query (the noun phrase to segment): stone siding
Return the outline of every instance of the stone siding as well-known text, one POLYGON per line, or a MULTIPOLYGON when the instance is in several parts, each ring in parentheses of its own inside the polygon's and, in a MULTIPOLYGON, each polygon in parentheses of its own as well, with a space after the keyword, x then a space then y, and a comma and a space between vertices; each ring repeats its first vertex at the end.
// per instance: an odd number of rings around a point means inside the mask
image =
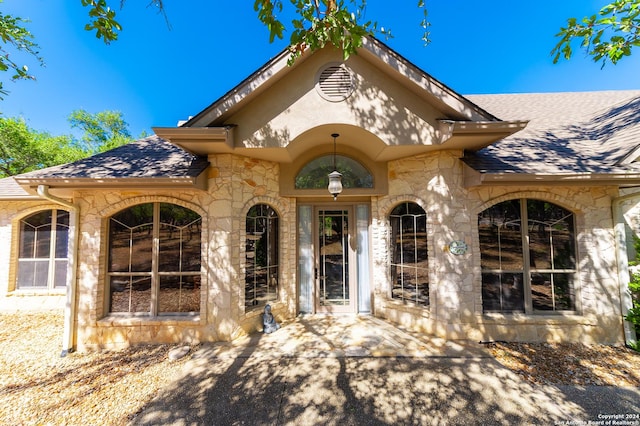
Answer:
POLYGON ((500 340, 538 342, 543 341, 576 341, 590 343, 620 344, 624 342, 617 275, 611 202, 617 193, 617 188, 572 186, 527 187, 499 186, 473 188, 468 190, 463 187, 463 166, 456 152, 442 152, 391 162, 389 166, 389 196, 381 197, 374 201, 373 244, 375 303, 376 315, 414 329, 453 339, 467 338, 482 341, 500 340), (513 198, 534 198, 548 201, 567 208, 575 214, 576 222, 578 281, 576 285, 577 314, 539 315, 508 315, 482 314, 480 250, 477 229, 477 215, 491 205, 513 198), (404 305, 390 299, 388 236, 389 232, 387 217, 394 206, 403 201, 414 201, 427 211, 428 231, 428 250, 430 266, 430 308, 424 309, 404 305), (450 253, 447 248, 452 240, 464 240, 470 248, 466 254, 457 256, 450 253))
MULTIPOLYGON (((618 191, 614 187, 554 186, 464 187, 464 167, 456 151, 443 151, 389 162, 388 168, 388 195, 372 197, 370 233, 372 309, 374 315, 416 330, 452 339, 527 341, 560 341, 619 344, 623 342, 611 204, 618 191), (579 278, 576 288, 577 313, 569 315, 514 315, 482 314, 481 273, 477 220, 477 214, 494 204, 510 199, 527 197, 545 200, 567 208, 575 214, 579 278), (389 236, 388 215, 397 204, 407 201, 421 205, 427 213, 428 253, 430 264, 430 306, 426 308, 412 306, 391 299, 389 236), (454 255, 447 250, 452 240, 464 240, 470 248, 466 254, 454 255)), ((75 192, 74 199, 80 210, 79 259, 77 273, 77 347, 81 350, 122 347, 142 343, 225 341, 260 329, 261 309, 246 311, 244 306, 245 220, 247 212, 254 204, 267 203, 278 212, 280 227, 279 299, 272 307, 279 320, 296 316, 298 303, 296 198, 279 197, 280 166, 276 163, 228 154, 209 157, 208 190, 96 190, 75 192), (107 303, 107 241, 108 217, 125 208, 148 201, 174 203, 194 210, 202 216, 202 279, 200 316, 164 318, 126 318, 109 314, 107 303)), ((4 202, 0 215, 0 296, 14 295, 19 219, 40 209, 61 207, 44 201, 4 202)))

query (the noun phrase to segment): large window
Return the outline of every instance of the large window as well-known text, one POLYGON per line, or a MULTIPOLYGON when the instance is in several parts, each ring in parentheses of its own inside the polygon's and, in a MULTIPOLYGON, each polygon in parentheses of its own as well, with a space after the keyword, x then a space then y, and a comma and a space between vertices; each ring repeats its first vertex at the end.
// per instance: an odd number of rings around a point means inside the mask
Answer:
POLYGON ((479 214, 478 223, 481 254, 483 311, 507 313, 518 312, 534 312, 575 311, 575 293, 574 284, 576 269, 574 214, 561 207, 545 201, 529 199, 517 199, 503 202, 493 206, 479 214))
POLYGON ((246 218, 246 252, 245 287, 245 307, 249 309, 265 305, 266 303, 277 299, 278 287, 278 265, 279 261, 278 250, 278 216, 274 209, 264 204, 259 204, 252 207, 249 211, 246 218))
POLYGON ((109 258, 108 269, 109 281, 110 313, 137 313, 155 316, 164 314, 187 313, 196 313, 200 311, 201 279, 201 217, 196 213, 181 206, 165 203, 145 203, 128 208, 112 216, 109 222, 109 258))
POLYGON ((407 202, 397 206, 393 210, 389 218, 391 226, 391 266, 392 298, 420 306, 429 306, 429 285, 426 212, 420 206, 414 203, 407 202))
POLYGON ((68 257, 69 212, 53 209, 35 213, 25 218, 20 221, 20 243, 17 276, 17 289, 43 289, 64 288, 66 284, 68 257))

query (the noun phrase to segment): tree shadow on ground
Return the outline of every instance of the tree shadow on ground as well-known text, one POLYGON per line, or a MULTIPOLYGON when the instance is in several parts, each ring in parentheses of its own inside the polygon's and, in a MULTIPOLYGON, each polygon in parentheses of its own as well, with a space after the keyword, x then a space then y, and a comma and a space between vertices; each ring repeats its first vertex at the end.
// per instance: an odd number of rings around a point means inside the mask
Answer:
MULTIPOLYGON (((546 424, 574 420, 597 420, 597 415, 607 410, 580 399, 585 394, 574 388, 533 385, 502 366, 491 357, 437 356, 411 357, 347 356, 331 350, 335 342, 326 338, 326 331, 311 320, 286 338, 304 340, 304 350, 293 353, 270 345, 269 338, 256 333, 241 347, 224 344, 204 345, 188 364, 183 377, 172 384, 147 405, 131 422, 137 425, 164 424, 334 424, 338 425, 453 424, 546 424)), ((606 404, 606 409, 631 409, 637 390, 614 388, 612 396, 618 396, 619 405, 606 404)))

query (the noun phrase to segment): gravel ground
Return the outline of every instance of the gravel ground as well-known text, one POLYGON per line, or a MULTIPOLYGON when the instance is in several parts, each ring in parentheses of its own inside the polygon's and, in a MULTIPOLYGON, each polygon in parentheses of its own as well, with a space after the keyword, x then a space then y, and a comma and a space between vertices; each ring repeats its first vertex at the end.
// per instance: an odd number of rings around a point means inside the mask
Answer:
MULTIPOLYGON (((93 424, 126 425, 133 416, 179 373, 188 356, 180 361, 170 361, 166 355, 173 345, 142 346, 120 351, 107 351, 84 354, 70 354, 64 358, 60 358, 60 344, 62 333, 62 314, 42 313, 0 314, 0 425, 88 425, 93 424)), ((640 387, 640 354, 625 348, 605 346, 588 346, 573 344, 517 344, 493 343, 487 346, 498 361, 532 383, 627 386, 640 387)))
POLYGON ((625 347, 620 347, 601 345, 557 344, 493 343, 488 345, 490 352, 501 364, 515 372, 528 381, 535 384, 568 385, 583 385, 633 387, 640 387, 640 353, 625 347))
POLYGON ((85 354, 73 353, 64 358, 60 358, 63 326, 63 315, 57 313, 0 314, 0 425, 126 425, 133 414, 137 412, 164 386, 180 371, 183 361, 169 361, 166 355, 171 346, 143 346, 120 351, 108 351, 85 354))

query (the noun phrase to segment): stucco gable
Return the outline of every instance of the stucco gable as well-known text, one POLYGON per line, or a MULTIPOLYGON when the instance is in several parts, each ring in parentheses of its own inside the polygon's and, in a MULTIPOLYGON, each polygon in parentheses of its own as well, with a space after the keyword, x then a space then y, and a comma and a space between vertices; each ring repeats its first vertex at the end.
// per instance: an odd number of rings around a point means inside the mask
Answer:
POLYGON ((385 45, 368 37, 359 52, 343 62, 341 52, 331 46, 315 52, 307 52, 291 67, 285 65, 289 54, 285 51, 214 103, 178 128, 154 128, 155 133, 189 150, 203 154, 227 152, 280 162, 292 162, 303 152, 329 142, 329 134, 340 132, 342 144, 361 151, 376 161, 386 161, 435 150, 450 149, 477 150, 524 127, 526 122, 505 123, 421 70, 385 45), (324 86, 328 69, 342 70, 346 76, 335 83, 344 90, 344 97, 329 97, 324 86))

